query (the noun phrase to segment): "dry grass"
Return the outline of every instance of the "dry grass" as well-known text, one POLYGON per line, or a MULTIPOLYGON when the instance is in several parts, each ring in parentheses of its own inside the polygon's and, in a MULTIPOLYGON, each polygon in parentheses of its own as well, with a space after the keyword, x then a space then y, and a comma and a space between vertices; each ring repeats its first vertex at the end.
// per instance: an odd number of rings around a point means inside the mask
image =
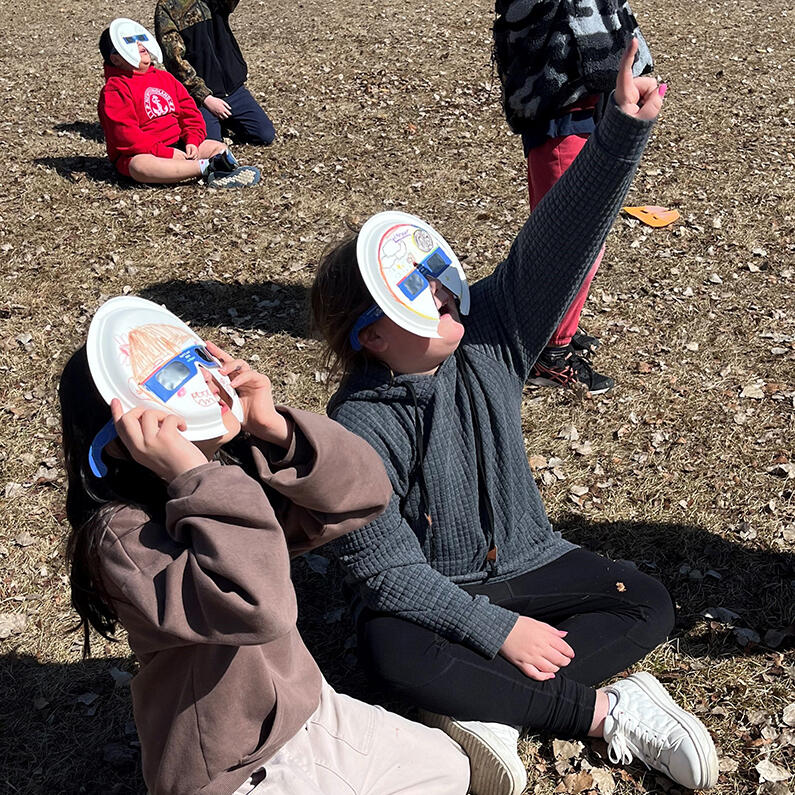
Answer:
MULTIPOLYGON (((344 220, 393 206, 417 212, 444 231, 475 277, 486 275, 504 253, 527 211, 520 143, 505 129, 489 58, 491 7, 488 2, 419 0, 362 5, 351 0, 245 1, 233 20, 251 69, 250 88, 263 97, 281 135, 271 150, 238 147, 238 157, 263 166, 262 186, 250 192, 216 193, 194 185, 165 189, 129 188, 117 182, 104 158, 94 111, 102 75, 94 44, 104 23, 120 12, 149 21, 152 6, 137 1, 123 8, 80 0, 54 5, 37 0, 3 5, 0 143, 4 154, 0 203, 0 371, 2 379, 2 527, 0 531, 0 614, 24 616, 23 630, 0 642, 0 788, 7 792, 141 792, 127 689, 115 686, 109 669, 135 670, 124 644, 95 643, 95 659, 81 663, 61 558, 63 489, 54 383, 65 358, 84 338, 89 317, 105 297, 128 291, 162 300, 213 338, 253 359, 272 377, 280 399, 321 411, 329 392, 318 379, 320 346, 306 337, 304 299, 319 252, 344 229, 344 220)), ((562 393, 528 391, 524 417, 529 453, 562 458, 564 478, 542 486, 551 516, 574 538, 608 554, 633 560, 669 585, 681 610, 676 637, 644 662, 709 724, 725 760, 718 794, 757 792, 756 763, 766 759, 795 772, 792 732, 784 729, 782 711, 794 699, 792 637, 776 647, 768 630, 782 630, 793 622, 793 482, 767 470, 793 461, 795 382, 795 253, 793 56, 791 5, 778 0, 759 8, 720 0, 660 5, 638 2, 635 7, 671 93, 633 190, 632 202, 679 207, 684 220, 659 232, 619 219, 587 308, 586 325, 604 339, 597 364, 620 382, 613 393, 593 401, 562 393), (709 606, 730 608, 764 640, 741 647, 730 627, 700 615, 709 606), (580 456, 558 432, 572 423, 593 452, 580 456), (589 487, 580 505, 569 494, 572 484, 589 487)), ((337 575, 321 576, 297 564, 306 637, 337 687, 360 692, 365 687, 353 661, 345 622, 329 631, 337 575)), ((556 773, 549 739, 526 745, 532 793, 574 786, 556 773)), ((667 784, 635 769, 625 779, 615 773, 618 793, 661 791, 667 784)))

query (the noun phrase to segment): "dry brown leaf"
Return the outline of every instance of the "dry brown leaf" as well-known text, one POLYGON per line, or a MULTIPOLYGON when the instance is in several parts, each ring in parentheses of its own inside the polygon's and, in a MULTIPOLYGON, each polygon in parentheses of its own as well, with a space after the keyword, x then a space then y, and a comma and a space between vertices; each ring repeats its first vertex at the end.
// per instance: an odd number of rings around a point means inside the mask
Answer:
POLYGON ((563 779, 566 792, 572 795, 577 795, 593 787, 594 780, 592 774, 586 771, 579 771, 581 772, 566 775, 563 779))
POLYGON ((24 630, 27 620, 25 615, 20 613, 12 613, 8 614, 0 614, 0 640, 6 639, 13 634, 19 634, 24 630))
POLYGON ((595 788, 603 795, 613 795, 616 788, 616 784, 612 774, 608 770, 601 768, 592 768, 590 771, 595 788))
POLYGON ((759 782, 770 782, 774 783, 788 780, 791 775, 789 771, 782 767, 772 762, 768 759, 764 759, 755 765, 755 769, 759 775, 759 782))

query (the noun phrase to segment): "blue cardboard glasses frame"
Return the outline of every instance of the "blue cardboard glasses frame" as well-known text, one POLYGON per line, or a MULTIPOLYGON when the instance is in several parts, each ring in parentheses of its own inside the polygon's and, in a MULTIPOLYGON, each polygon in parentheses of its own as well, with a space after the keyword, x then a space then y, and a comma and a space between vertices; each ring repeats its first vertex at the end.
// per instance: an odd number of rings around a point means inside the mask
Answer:
MULTIPOLYGON (((397 286, 410 301, 414 301, 424 290, 430 286, 430 279, 438 278, 451 264, 451 260, 441 248, 437 247, 427 256, 406 276, 398 282, 397 286)), ((377 304, 374 304, 358 317, 349 335, 349 342, 354 351, 360 351, 362 346, 358 338, 359 333, 365 328, 383 317, 384 313, 377 304)))
MULTIPOLYGON (((187 383, 198 371, 199 366, 207 368, 217 368, 221 365, 207 350, 204 346, 194 345, 184 350, 160 367, 140 385, 149 391, 164 403, 165 403, 187 383)), ((114 420, 110 419, 99 431, 94 438, 89 448, 88 455, 89 468, 96 477, 101 478, 107 474, 107 467, 102 458, 102 449, 117 437, 114 420)))

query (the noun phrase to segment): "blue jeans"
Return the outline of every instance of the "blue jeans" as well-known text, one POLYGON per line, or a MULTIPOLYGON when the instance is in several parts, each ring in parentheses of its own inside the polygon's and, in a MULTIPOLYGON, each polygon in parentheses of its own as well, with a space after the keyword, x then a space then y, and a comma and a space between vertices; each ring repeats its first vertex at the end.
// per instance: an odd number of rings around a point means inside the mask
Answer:
POLYGON ((231 108, 233 114, 228 118, 222 121, 203 106, 200 109, 207 128, 207 138, 219 141, 223 140, 222 128, 229 130, 244 142, 259 145, 269 145, 274 140, 275 134, 273 123, 245 86, 241 86, 229 95, 223 98, 231 108))

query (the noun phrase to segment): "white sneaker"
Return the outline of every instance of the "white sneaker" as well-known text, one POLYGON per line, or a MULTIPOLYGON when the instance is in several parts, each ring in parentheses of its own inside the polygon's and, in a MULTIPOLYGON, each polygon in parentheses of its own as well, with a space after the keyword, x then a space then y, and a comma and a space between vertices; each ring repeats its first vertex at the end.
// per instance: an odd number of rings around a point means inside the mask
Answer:
POLYGON ((657 679, 649 673, 636 673, 605 688, 617 697, 617 703, 605 720, 603 737, 608 744, 608 756, 613 763, 630 763, 635 757, 649 767, 663 772, 676 783, 691 789, 708 789, 716 784, 718 773, 718 758, 713 742, 706 728, 698 718, 678 707, 657 679))
POLYGON ((521 795, 527 783, 527 772, 518 754, 517 745, 519 738, 519 730, 506 724, 456 720, 443 715, 421 710, 419 719, 426 725, 441 729, 462 747, 470 760, 470 792, 474 795, 521 795))

